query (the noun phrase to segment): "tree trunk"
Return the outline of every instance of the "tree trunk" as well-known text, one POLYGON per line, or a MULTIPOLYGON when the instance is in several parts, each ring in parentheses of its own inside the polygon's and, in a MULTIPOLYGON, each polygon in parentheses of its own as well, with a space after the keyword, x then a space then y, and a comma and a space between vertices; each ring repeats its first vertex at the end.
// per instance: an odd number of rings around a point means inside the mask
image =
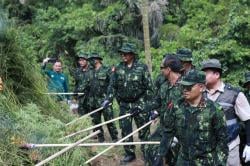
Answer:
POLYGON ((142 0, 141 3, 142 1, 142 6, 141 11, 143 18, 142 16, 143 25, 144 41, 145 52, 146 62, 147 65, 150 73, 152 73, 152 61, 150 49, 150 41, 149 28, 148 11, 148 0, 142 0))

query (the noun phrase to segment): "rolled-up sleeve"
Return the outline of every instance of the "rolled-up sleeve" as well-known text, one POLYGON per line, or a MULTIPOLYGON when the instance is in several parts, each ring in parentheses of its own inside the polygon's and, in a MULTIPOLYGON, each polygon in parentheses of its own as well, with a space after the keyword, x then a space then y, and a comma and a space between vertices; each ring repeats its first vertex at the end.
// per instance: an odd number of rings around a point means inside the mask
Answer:
POLYGON ((235 112, 240 119, 241 121, 245 121, 250 120, 250 106, 248 101, 245 95, 241 92, 240 92, 237 97, 236 102, 234 108, 235 108, 235 112))

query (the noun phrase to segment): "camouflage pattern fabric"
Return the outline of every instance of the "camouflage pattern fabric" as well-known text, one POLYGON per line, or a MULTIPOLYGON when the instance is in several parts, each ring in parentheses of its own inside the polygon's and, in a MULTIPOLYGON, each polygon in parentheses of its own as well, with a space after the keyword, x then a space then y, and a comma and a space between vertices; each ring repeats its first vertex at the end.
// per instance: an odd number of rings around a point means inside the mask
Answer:
POLYGON ((167 155, 168 150, 170 146, 172 140, 175 135, 179 139, 180 149, 176 166, 177 165, 194 166, 203 166, 226 165, 227 155, 228 155, 227 138, 226 122, 222 108, 209 100, 202 99, 200 103, 197 107, 192 107, 186 102, 182 99, 176 104, 170 105, 168 114, 164 114, 164 135, 161 141, 160 154, 164 156, 167 155))
MULTIPOLYGON (((112 77, 110 85, 108 89, 108 98, 111 102, 115 96, 120 107, 120 116, 130 112, 130 110, 134 108, 139 108, 142 110, 144 110, 148 97, 152 97, 153 93, 153 89, 152 82, 147 66, 137 60, 135 60, 131 68, 127 67, 127 65, 122 61, 117 67, 112 69, 113 71, 112 77)), ((132 132, 132 120, 134 119, 138 128, 148 122, 149 118, 148 112, 142 111, 144 112, 134 117, 130 117, 120 120, 120 127, 122 131, 122 138, 132 132)), ((148 126, 139 132, 139 137, 141 140, 145 140, 148 138, 150 131, 148 126)), ((128 155, 133 155, 135 150, 135 146, 124 146, 125 152, 128 155)), ((125 141, 133 141, 133 137, 131 137, 125 141)), ((144 149, 144 146, 141 147, 144 149)))
MULTIPOLYGON (((108 67, 102 66, 98 70, 94 70, 92 69, 93 78, 91 81, 91 86, 89 94, 88 103, 89 108, 91 108, 91 110, 99 109, 101 105, 104 100, 105 100, 110 79, 111 72, 108 67)), ((114 118, 112 106, 108 108, 104 110, 98 112, 92 115, 92 120, 95 125, 101 123, 101 116, 103 115, 105 122, 114 118)), ((108 123, 107 126, 112 139, 113 140, 117 140, 118 131, 114 123, 108 123)), ((98 136, 99 140, 102 141, 104 140, 103 128, 101 127, 100 127, 95 129, 96 132, 96 130, 100 130, 101 132, 98 136)))
MULTIPOLYGON (((163 135, 163 131, 164 115, 168 113, 169 109, 168 107, 172 105, 170 104, 176 103, 180 99, 181 95, 182 94, 180 85, 176 83, 175 85, 170 85, 168 81, 165 81, 161 86, 158 94, 150 104, 149 106, 148 104, 146 110, 151 110, 158 109, 160 115, 159 120, 160 118, 160 123, 155 132, 149 137, 149 141, 160 141, 163 135)), ((145 150, 145 158, 147 165, 153 165, 159 156, 160 149, 160 145, 146 145, 145 150)), ((177 155, 175 151, 179 151, 173 148, 169 153, 168 160, 168 164, 174 163, 177 157, 177 155)), ((179 80, 181 79, 180 77, 179 80)))

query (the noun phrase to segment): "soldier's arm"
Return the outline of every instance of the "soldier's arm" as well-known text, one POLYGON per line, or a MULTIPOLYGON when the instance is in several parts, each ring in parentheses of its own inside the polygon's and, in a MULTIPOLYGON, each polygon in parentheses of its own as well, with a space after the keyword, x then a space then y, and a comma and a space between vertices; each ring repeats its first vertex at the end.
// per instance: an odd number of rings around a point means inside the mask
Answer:
POLYGON ((108 101, 112 102, 116 92, 117 86, 117 75, 116 70, 113 66, 112 70, 111 75, 109 79, 109 84, 107 90, 107 96, 106 100, 110 100, 108 101))
POLYGON ((166 117, 165 115, 163 116, 168 118, 164 118, 163 127, 163 135, 160 142, 160 155, 162 156, 166 156, 169 149, 170 148, 177 129, 175 125, 176 117, 176 111, 180 108, 175 107, 173 108, 167 112, 164 112, 169 114, 166 117))
POLYGON ((146 93, 148 97, 148 98, 152 98, 154 94, 154 88, 150 73, 149 72, 148 68, 145 64, 144 71, 145 71, 144 74, 143 82, 144 86, 146 89, 146 93))
POLYGON ((148 112, 152 111, 153 110, 159 109, 161 107, 162 103, 161 102, 160 91, 158 91, 157 95, 150 100, 152 101, 147 102, 145 107, 145 111, 148 112))
POLYGON ((216 148, 216 152, 218 159, 217 163, 219 164, 217 165, 226 165, 227 158, 229 149, 228 148, 227 144, 228 142, 228 138, 226 124, 226 120, 223 111, 221 107, 217 105, 215 105, 213 109, 216 111, 213 111, 212 124, 214 132, 216 139, 216 144, 215 142, 216 148))

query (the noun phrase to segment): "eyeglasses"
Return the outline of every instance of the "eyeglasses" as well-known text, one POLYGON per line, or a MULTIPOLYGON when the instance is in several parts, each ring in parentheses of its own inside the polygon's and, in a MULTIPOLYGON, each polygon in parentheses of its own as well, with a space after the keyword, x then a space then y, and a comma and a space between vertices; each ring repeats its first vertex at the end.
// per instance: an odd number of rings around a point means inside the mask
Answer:
POLYGON ((182 85, 182 89, 187 91, 191 91, 192 89, 196 84, 192 84, 194 85, 187 85, 189 86, 185 85, 182 85))
POLYGON ((129 56, 131 54, 127 53, 121 53, 121 56, 129 56))

